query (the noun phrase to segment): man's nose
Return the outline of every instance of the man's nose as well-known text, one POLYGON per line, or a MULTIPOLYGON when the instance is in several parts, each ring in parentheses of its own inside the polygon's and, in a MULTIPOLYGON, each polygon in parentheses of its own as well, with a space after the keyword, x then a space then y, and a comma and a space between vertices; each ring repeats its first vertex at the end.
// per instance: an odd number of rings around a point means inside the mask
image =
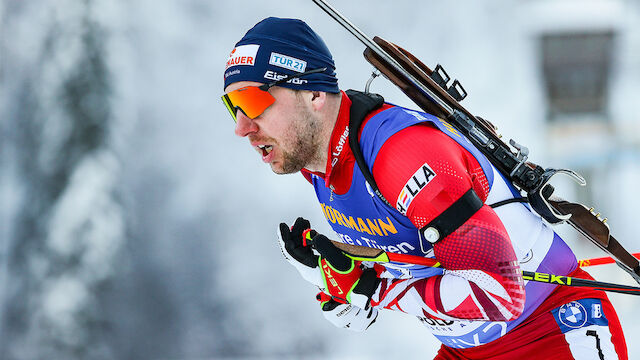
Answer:
POLYGON ((236 122, 235 133, 237 136, 244 137, 250 134, 258 131, 258 127, 254 120, 245 115, 242 111, 238 110, 236 116, 236 122))

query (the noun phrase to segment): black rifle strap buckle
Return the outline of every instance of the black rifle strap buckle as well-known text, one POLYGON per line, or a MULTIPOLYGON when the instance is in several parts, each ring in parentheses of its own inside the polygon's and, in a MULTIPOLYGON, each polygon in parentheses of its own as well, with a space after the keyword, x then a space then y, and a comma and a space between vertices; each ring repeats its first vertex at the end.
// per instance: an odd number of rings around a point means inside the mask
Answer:
POLYGON ((472 187, 464 194, 428 224, 419 230, 419 234, 421 249, 423 253, 427 253, 431 246, 441 240, 445 238, 452 233, 466 222, 483 206, 483 202, 479 197, 472 187), (425 241, 431 245, 428 247, 425 241))

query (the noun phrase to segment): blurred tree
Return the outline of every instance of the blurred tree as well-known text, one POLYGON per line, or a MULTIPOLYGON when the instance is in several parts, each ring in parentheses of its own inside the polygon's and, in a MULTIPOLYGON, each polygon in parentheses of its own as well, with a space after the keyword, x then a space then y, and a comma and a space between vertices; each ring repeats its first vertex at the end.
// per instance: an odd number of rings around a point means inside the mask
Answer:
MULTIPOLYGON (((69 0, 47 4, 13 1, 0 2, 3 36, 1 40, 0 89, 0 132, 3 147, 0 158, 2 169, 16 169, 12 174, 2 173, 0 189, 19 190, 15 208, 0 212, 1 221, 12 219, 10 227, 1 229, 2 269, 0 281, 0 358, 9 360, 38 359, 140 359, 255 355, 256 347, 249 345, 259 330, 254 319, 239 318, 243 306, 234 304, 236 294, 217 280, 225 275, 219 261, 221 242, 234 236, 224 230, 224 214, 212 214, 208 211, 185 211, 190 205, 173 206, 169 204, 181 186, 180 169, 158 166, 158 149, 166 146, 162 139, 154 138, 152 129, 162 128, 161 100, 154 98, 151 85, 158 74, 146 71, 150 55, 139 50, 144 42, 158 37, 157 31, 144 27, 158 22, 154 16, 144 17, 150 9, 179 8, 185 11, 185 25, 202 13, 186 11, 202 1, 148 6, 120 3, 131 18, 104 16, 103 9, 113 5, 111 1, 87 0, 80 2, 69 0), (111 53, 112 37, 122 30, 130 32, 134 57, 111 53), (129 144, 122 138, 121 106, 135 109, 133 142, 129 144), (130 78, 112 71, 114 58, 132 74, 130 78), (118 97, 121 92, 139 95, 134 99, 118 97), (148 108, 140 105, 140 100, 153 104, 148 108), (253 325, 253 334, 245 331, 253 325)), ((180 41, 196 44, 202 40, 189 37, 180 41)), ((155 59, 158 68, 175 66, 155 59)), ((164 48, 162 56, 174 54, 176 49, 164 48)))
MULTIPOLYGON (((105 61, 105 29, 94 18, 91 1, 33 5, 8 5, 5 16, 16 23, 33 21, 44 7, 47 21, 39 35, 36 25, 22 40, 36 45, 39 55, 33 63, 14 60, 13 68, 5 68, 3 72, 13 77, 15 88, 6 92, 12 105, 6 109, 10 129, 15 136, 16 160, 22 193, 19 211, 6 253, 8 280, 5 288, 0 357, 4 359, 103 359, 114 358, 108 345, 109 321, 99 307, 98 299, 108 286, 113 273, 114 261, 125 236, 125 221, 118 197, 117 177, 119 162, 110 147, 110 132, 112 125, 110 74, 105 61)), ((20 46, 20 41, 15 41, 2 47, 20 46)))

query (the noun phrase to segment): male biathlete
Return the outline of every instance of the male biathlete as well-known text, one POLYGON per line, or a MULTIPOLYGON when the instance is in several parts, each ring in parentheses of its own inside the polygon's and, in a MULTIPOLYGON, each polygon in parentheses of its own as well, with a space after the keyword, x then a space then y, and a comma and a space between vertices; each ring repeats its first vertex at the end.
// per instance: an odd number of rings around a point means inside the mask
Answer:
POLYGON ((397 253, 436 258, 442 267, 427 267, 397 263, 356 262, 339 251, 327 237, 312 230, 309 222, 300 217, 290 226, 281 223, 277 232, 284 256, 306 280, 318 286, 323 315, 336 326, 361 332, 374 323, 381 308, 415 315, 443 344, 435 359, 628 359, 625 340, 617 315, 604 291, 523 281, 521 269, 590 279, 589 275, 577 266, 576 257, 563 240, 523 203, 510 203, 493 209, 490 205, 520 194, 470 142, 444 121, 432 115, 380 102, 373 95, 339 89, 332 55, 321 38, 301 20, 270 17, 253 26, 235 46, 226 63, 223 100, 236 123, 235 134, 245 138, 278 175, 299 172, 312 184, 326 219, 338 236, 332 240, 397 253), (373 193, 356 161, 348 140, 351 117, 364 121, 357 135, 364 159, 387 203, 373 193), (425 232, 433 222, 455 223, 457 214, 465 214, 465 203, 478 203, 471 213, 456 219, 463 221, 444 237, 425 232))

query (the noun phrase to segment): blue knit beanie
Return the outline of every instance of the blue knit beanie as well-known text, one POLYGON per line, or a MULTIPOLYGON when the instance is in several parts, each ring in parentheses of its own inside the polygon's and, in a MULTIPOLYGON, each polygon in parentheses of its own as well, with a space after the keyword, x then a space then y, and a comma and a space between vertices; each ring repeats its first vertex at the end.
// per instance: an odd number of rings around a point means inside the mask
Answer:
POLYGON ((248 31, 242 39, 236 44, 227 61, 224 77, 224 88, 235 82, 244 81, 251 81, 266 83, 281 79, 285 76, 324 67, 328 68, 324 72, 311 74, 280 85, 292 89, 320 91, 334 93, 340 93, 335 72, 335 65, 330 52, 323 40, 303 21, 296 19, 286 19, 270 17, 261 21, 248 31))

